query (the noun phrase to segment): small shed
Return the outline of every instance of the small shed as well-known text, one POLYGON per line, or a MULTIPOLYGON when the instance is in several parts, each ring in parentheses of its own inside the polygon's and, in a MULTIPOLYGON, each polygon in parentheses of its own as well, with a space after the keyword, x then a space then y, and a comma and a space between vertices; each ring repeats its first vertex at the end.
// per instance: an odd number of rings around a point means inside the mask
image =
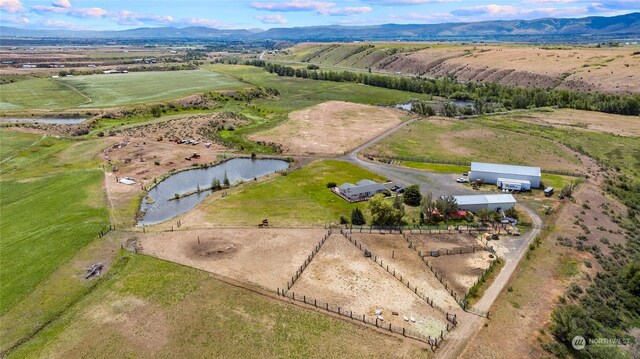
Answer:
POLYGON ((375 182, 375 181, 364 179, 355 184, 349 183, 344 183, 338 187, 339 193, 344 197, 352 201, 357 200, 361 200, 366 199, 372 197, 376 194, 385 192, 386 188, 384 184, 375 182))

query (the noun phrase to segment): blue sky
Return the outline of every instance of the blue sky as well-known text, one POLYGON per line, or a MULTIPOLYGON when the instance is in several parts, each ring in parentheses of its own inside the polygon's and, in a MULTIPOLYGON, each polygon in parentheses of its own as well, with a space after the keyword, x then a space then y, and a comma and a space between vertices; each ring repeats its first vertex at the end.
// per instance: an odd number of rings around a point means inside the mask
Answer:
POLYGON ((0 23, 5 26, 42 29, 116 30, 140 27, 171 26, 177 27, 192 26, 205 26, 219 28, 262 28, 325 25, 367 25, 389 23, 432 23, 516 19, 530 19, 548 17, 580 17, 596 15, 608 16, 640 11, 640 0, 529 0, 511 1, 489 0, 273 0, 126 0, 0 0, 0 23))

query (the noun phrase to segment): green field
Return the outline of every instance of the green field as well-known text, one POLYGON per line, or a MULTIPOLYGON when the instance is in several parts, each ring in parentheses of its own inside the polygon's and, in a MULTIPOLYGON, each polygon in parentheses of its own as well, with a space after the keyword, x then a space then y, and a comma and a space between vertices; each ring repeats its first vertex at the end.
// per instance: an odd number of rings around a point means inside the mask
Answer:
POLYGON ((108 215, 101 192, 102 171, 96 169, 31 179, 27 181, 7 180, 0 181, 0 201, 2 205, 2 221, 0 225, 0 308, 0 314, 4 313, 32 290, 44 279, 88 243, 97 237, 97 232, 106 226, 108 215))
POLYGON ((246 139, 247 135, 272 128, 285 121, 290 112, 333 100, 367 104, 392 104, 403 103, 417 98, 429 101, 430 96, 351 83, 340 83, 288 77, 280 77, 253 66, 235 65, 213 65, 205 68, 231 76, 255 86, 273 88, 278 90, 280 94, 277 98, 264 98, 253 100, 250 106, 234 103, 225 103, 225 110, 240 112, 252 119, 252 124, 238 128, 233 131, 219 131, 220 138, 249 152, 269 152, 246 139))
POLYGON ((478 161, 506 163, 522 165, 535 165, 546 169, 565 170, 577 170, 580 162, 569 152, 553 141, 543 138, 496 128, 490 128, 473 122, 441 119, 430 119, 416 122, 399 130, 370 148, 367 153, 391 156, 426 158, 434 160, 463 161, 467 162, 478 161), (526 151, 516 150, 525 147, 526 151))
POLYGON ((241 83, 227 76, 208 71, 198 70, 190 71, 135 72, 124 74, 107 74, 65 77, 54 79, 32 79, 4 85, 0 85, 0 110, 29 109, 45 109, 49 110, 73 108, 96 108, 111 107, 150 102, 177 98, 195 93, 214 90, 235 89, 245 87, 241 83))
POLYGON ((393 104, 402 103, 412 99, 430 100, 430 96, 351 83, 341 83, 289 77, 281 77, 267 72, 263 69, 251 66, 235 65, 211 65, 207 69, 229 75, 257 86, 275 88, 280 92, 280 98, 276 101, 266 99, 254 101, 258 105, 262 105, 270 109, 290 112, 324 102, 332 100, 369 104, 393 104))
POLYGON ((42 136, 34 134, 20 132, 0 130, 0 162, 8 161, 12 157, 17 155, 21 151, 38 142, 42 137, 42 136))
POLYGON ((397 357, 430 358, 430 350, 402 345, 402 341, 391 336, 377 335, 370 330, 312 311, 303 309, 215 280, 207 273, 194 269, 140 255, 123 252, 112 270, 112 275, 57 320, 11 354, 9 358, 58 357, 73 358, 120 357, 203 358, 350 358, 397 357))
POLYGON ((367 203, 351 204, 331 192, 325 185, 329 182, 335 182, 339 185, 345 182, 353 183, 363 179, 370 179, 383 182, 384 178, 346 162, 332 160, 313 162, 301 169, 269 181, 251 185, 236 193, 232 193, 223 199, 212 202, 204 202, 203 208, 209 213, 208 220, 215 223, 229 226, 238 225, 255 225, 265 218, 269 218, 269 222, 276 226, 320 225, 334 223, 338 223, 340 215, 350 218, 351 210, 357 206, 368 216, 367 203))

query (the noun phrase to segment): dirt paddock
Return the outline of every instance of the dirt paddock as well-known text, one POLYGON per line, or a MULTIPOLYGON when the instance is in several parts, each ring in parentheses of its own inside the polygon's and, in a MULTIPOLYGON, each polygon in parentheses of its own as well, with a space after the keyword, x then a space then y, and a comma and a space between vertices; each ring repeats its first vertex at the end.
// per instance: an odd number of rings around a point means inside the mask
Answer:
POLYGON ((358 242, 360 242, 384 263, 395 270, 405 278, 411 285, 419 288, 419 290, 430 298, 434 300, 434 304, 447 311, 451 312, 460 309, 453 297, 449 294, 441 283, 436 279, 434 275, 420 258, 417 252, 409 248, 406 240, 399 234, 357 234, 353 233, 352 238, 358 242))
POLYGON ((228 229, 194 230, 143 234, 139 233, 131 234, 138 237, 138 242, 142 249, 142 253, 211 272, 240 281, 255 284, 269 290, 285 287, 288 280, 327 232, 322 229, 260 229, 244 228, 242 229, 228 229))
POLYGON ((333 234, 325 243, 321 250, 293 286, 290 291, 329 303, 351 311, 369 316, 374 316, 377 309, 382 310, 383 324, 389 323, 419 332, 424 335, 436 336, 446 327, 446 320, 443 314, 430 306, 369 258, 364 257, 361 251, 339 234, 333 234), (415 322, 404 322, 404 316, 415 318, 415 322), (392 315, 395 311, 399 315, 392 315))
POLYGON ((406 115, 402 111, 394 109, 339 101, 330 101, 306 109, 292 112, 286 122, 272 129, 250 136, 251 140, 260 140, 278 143, 283 146, 285 152, 293 154, 311 154, 334 155, 341 154, 369 140, 399 124, 406 115))

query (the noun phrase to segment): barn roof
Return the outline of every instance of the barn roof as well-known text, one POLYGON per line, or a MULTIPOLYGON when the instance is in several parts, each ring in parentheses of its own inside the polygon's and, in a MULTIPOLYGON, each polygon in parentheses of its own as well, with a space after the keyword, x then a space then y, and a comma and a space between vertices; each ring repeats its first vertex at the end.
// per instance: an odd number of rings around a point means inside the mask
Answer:
POLYGON ((455 198, 458 205, 472 205, 494 203, 516 203, 515 198, 510 194, 483 194, 479 195, 468 195, 452 196, 455 198))
POLYGON ((541 171, 539 167, 521 166, 503 164, 499 164, 476 162, 471 162, 471 172, 486 172, 506 174, 520 175, 531 176, 541 176, 541 171))

